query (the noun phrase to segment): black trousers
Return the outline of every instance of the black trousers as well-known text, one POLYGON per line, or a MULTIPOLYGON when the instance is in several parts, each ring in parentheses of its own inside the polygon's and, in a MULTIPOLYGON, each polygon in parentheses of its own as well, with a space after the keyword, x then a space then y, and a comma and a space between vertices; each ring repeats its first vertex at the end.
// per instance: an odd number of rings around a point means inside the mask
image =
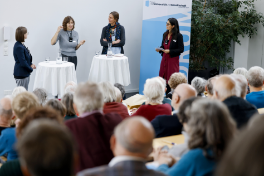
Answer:
POLYGON ((75 71, 77 67, 77 56, 67 56, 62 54, 62 57, 68 57, 68 62, 72 62, 75 66, 75 71))

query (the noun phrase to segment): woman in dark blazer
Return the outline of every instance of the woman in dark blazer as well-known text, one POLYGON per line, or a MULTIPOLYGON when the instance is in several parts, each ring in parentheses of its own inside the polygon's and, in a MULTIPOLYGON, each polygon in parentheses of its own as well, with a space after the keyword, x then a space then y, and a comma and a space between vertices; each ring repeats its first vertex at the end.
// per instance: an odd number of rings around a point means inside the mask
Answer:
POLYGON ((37 67, 33 64, 32 63, 32 56, 28 48, 24 45, 25 39, 27 39, 28 33, 26 28, 24 27, 18 27, 16 30, 16 34, 15 36, 17 41, 14 46, 13 53, 15 61, 14 72, 14 77, 16 81, 17 86, 21 86, 25 87, 26 90, 28 90, 28 86, 30 78, 30 75, 34 68, 35 70, 36 68, 37 67))
POLYGON ((179 25, 177 19, 173 18, 169 18, 166 24, 167 31, 163 34, 162 44, 161 44, 160 48, 163 48, 163 50, 156 49, 157 52, 161 53, 162 57, 162 59, 160 67, 159 76, 165 79, 166 79, 167 85, 167 94, 171 90, 168 84, 168 81, 171 75, 176 72, 179 72, 179 57, 182 52, 183 54, 184 48, 183 37, 179 30, 179 25))
POLYGON ((102 46, 103 46, 102 54, 107 54, 108 44, 108 43, 112 43, 112 53, 115 54, 120 54, 120 53, 124 54, 124 50, 123 47, 125 44, 125 31, 124 27, 119 24, 121 23, 118 23, 119 17, 119 13, 115 11, 111 12, 109 15, 108 21, 109 19, 109 24, 103 28, 100 41, 101 45, 102 46))

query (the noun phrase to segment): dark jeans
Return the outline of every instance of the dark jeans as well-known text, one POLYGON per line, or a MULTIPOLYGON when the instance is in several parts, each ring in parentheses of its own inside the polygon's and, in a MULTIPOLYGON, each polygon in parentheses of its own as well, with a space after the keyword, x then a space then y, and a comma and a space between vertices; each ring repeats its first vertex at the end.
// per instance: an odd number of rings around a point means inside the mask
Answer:
POLYGON ((76 70, 77 64, 77 56, 67 56, 62 54, 62 57, 68 57, 68 62, 72 62, 75 66, 75 70, 76 70))

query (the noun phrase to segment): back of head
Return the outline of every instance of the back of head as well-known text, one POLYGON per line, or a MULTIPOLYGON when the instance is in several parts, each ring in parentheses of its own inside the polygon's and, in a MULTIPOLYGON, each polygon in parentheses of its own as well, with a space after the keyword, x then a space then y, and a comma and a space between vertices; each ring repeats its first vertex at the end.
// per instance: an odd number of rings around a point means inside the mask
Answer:
POLYGON ((1 118, 5 118, 5 120, 9 120, 7 121, 11 120, 11 119, 13 116, 11 102, 10 98, 4 98, 0 100, 0 116, 1 118))
POLYGON ((263 165, 264 159, 264 155, 263 151, 264 145, 264 130, 263 126, 264 122, 264 114, 258 115, 259 117, 257 121, 248 128, 243 131, 231 144, 228 149, 225 153, 217 169, 216 176, 239 176, 243 175, 262 176, 264 175, 264 169, 263 165))
POLYGON ((247 73, 246 77, 250 86, 255 87, 259 87, 263 86, 264 76, 264 72, 263 68, 262 68, 258 66, 253 66, 255 67, 251 67, 247 73))
POLYGON ((14 89, 12 93, 12 99, 13 99, 19 94, 23 92, 24 92, 28 91, 24 88, 25 87, 19 86, 15 88, 14 89))
POLYGON ((188 116, 188 111, 189 111, 194 101, 201 99, 201 97, 191 97, 191 98, 184 100, 181 104, 179 108, 179 110, 177 114, 179 120, 182 124, 184 123, 188 123, 188 122, 190 118, 189 114, 188 116))
POLYGON ((247 93, 248 88, 248 84, 245 76, 244 76, 240 74, 231 74, 230 76, 235 79, 237 85, 239 86, 240 94, 239 94, 241 98, 245 98, 245 97, 247 93))
POLYGON ((222 75, 216 80, 214 86, 214 90, 216 98, 222 101, 231 96, 235 96, 240 95, 240 90, 237 88, 239 88, 235 81, 231 76, 227 75, 222 75))
POLYGON ((201 99, 194 102, 190 108, 189 113, 190 119, 188 123, 189 130, 188 132, 190 136, 189 145, 189 149, 201 148, 205 150, 210 149, 213 151, 215 159, 219 159, 222 155, 231 140, 233 139, 236 127, 235 128, 235 123, 232 118, 226 106, 221 102, 217 100, 201 99))
POLYGON ((240 75, 244 75, 242 76, 246 77, 247 73, 248 72, 246 68, 240 67, 242 68, 236 68, 233 73, 233 74, 240 75))
POLYGON ((44 105, 46 101, 48 94, 47 96, 47 91, 45 89, 41 88, 37 88, 33 91, 33 95, 34 93, 37 97, 39 101, 40 105, 44 105))
POLYGON ((25 113, 31 109, 32 109, 36 108, 40 106, 37 97, 33 94, 29 92, 23 92, 15 96, 15 97, 12 101, 12 107, 15 114, 17 118, 21 119, 25 113))
POLYGON ((114 86, 118 88, 121 92, 122 96, 122 100, 124 97, 125 93, 125 89, 123 85, 118 83, 115 83, 114 86))
POLYGON ((61 117, 61 118, 65 118, 64 117, 66 114, 66 108, 63 103, 56 99, 53 99, 49 100, 46 104, 46 106, 50 107, 57 111, 61 117))
POLYGON ((172 90, 173 89, 174 89, 179 85, 183 83, 187 83, 187 79, 185 75, 183 73, 177 72, 175 73, 173 73, 170 78, 168 82, 168 83, 172 90))
POLYGON ((152 143, 154 136, 154 130, 152 126, 149 121, 142 117, 131 117, 133 118, 128 118, 122 121, 115 129, 114 134, 118 143, 128 152, 136 155, 136 154, 147 157, 151 152, 152 150, 152 143))
POLYGON ((62 97, 61 101, 64 105, 66 109, 66 115, 71 116, 76 115, 73 105, 73 93, 67 93, 62 97))
POLYGON ((212 97, 214 93, 214 88, 213 90, 214 85, 213 87, 215 81, 218 77, 219 76, 214 76, 216 77, 213 77, 209 79, 208 80, 206 85, 207 89, 207 93, 211 95, 212 97))
POLYGON ((116 87, 114 87, 115 89, 116 94, 116 98, 115 102, 120 102, 118 103, 122 102, 122 95, 120 90, 116 87))
POLYGON ((80 115, 84 113, 85 112, 90 112, 94 110, 103 110, 104 100, 102 91, 100 87, 97 83, 89 82, 85 82, 87 83, 80 83, 77 87, 74 96, 74 104, 75 104, 80 115))
POLYGON ((191 85, 184 83, 182 84, 181 84, 178 86, 177 87, 174 91, 174 93, 178 94, 179 98, 180 96, 180 102, 178 103, 181 103, 187 99, 193 97, 195 97, 197 94, 195 89, 191 85))
POLYGON ((65 95, 67 93, 74 93, 76 89, 77 85, 75 82, 71 81, 69 82, 65 85, 64 91, 65 95))
POLYGON ((153 103, 161 104, 163 100, 165 87, 162 83, 160 79, 161 78, 156 77, 155 78, 147 79, 145 84, 144 86, 144 90, 143 92, 146 97, 147 101, 153 103))
POLYGON ((45 119, 33 121, 25 130, 22 136, 18 141, 17 146, 20 158, 20 162, 24 172, 28 171, 27 175, 42 176, 59 176, 57 175, 69 176, 73 174, 74 149, 74 142, 70 133, 66 128, 67 127, 62 126, 55 122, 45 119))
POLYGON ((202 78, 198 77, 195 77, 191 82, 191 84, 195 89, 196 90, 198 95, 201 95, 199 94, 204 93, 206 84, 206 80, 202 78))
POLYGON ((101 88, 103 95, 105 104, 106 103, 115 102, 116 100, 116 96, 115 87, 109 82, 103 82, 99 83, 99 85, 101 88))

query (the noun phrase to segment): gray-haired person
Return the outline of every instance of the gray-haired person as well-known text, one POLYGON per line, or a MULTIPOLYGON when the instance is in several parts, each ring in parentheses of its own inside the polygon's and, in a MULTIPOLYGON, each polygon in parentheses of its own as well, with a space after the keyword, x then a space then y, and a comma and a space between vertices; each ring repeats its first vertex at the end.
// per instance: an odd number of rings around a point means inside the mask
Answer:
POLYGON ((125 89, 123 85, 119 83, 115 83, 114 86, 120 90, 122 95, 122 100, 125 100, 125 89))
POLYGON ((197 96, 201 96, 204 97, 205 86, 206 86, 207 81, 204 79, 200 77, 196 77, 191 81, 191 85, 195 88, 197 92, 197 96))
POLYGON ((41 106, 45 105, 46 101, 48 94, 47 96, 47 91, 45 89, 41 88, 37 88, 33 91, 33 95, 34 93, 37 97, 39 101, 40 105, 43 105, 41 106))

